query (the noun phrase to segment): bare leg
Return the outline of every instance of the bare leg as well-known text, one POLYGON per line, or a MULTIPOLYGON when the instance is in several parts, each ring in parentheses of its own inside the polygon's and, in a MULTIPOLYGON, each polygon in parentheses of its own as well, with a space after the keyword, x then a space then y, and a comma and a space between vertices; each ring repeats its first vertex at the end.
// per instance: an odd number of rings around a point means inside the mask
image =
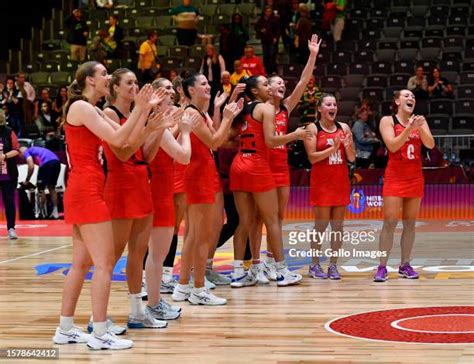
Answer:
MULTIPOLYGON (((315 223, 314 228, 317 233, 323 233, 326 229, 329 223, 331 215, 331 207, 321 206, 315 206, 314 209, 315 223)), ((311 248, 318 252, 321 251, 321 247, 323 242, 317 238, 310 242, 311 248)), ((313 264, 319 264, 320 262, 319 258, 317 254, 313 254, 312 261, 313 264)))
MULTIPOLYGON (((342 246, 342 239, 344 218, 346 206, 337 206, 331 208, 331 219, 330 223, 332 232, 333 232, 333 236, 331 240, 331 248, 333 252, 337 252, 342 246)), ((336 264, 338 259, 337 254, 333 254, 330 259, 330 263, 336 264)))
POLYGON ((409 199, 404 199, 403 204, 403 211, 402 215, 403 223, 403 230, 401 238, 401 265, 405 264, 410 262, 411 253, 413 248, 415 237, 415 233, 416 217, 419 211, 421 200, 421 198, 411 198, 409 199))
POLYGON ((128 247, 127 268, 127 280, 130 294, 137 294, 141 292, 143 265, 143 261, 148 245, 152 224, 152 214, 144 218, 133 220, 128 247))
POLYGON ((382 230, 380 235, 379 248, 380 252, 386 252, 386 257, 381 257, 380 262, 380 266, 386 266, 388 261, 390 252, 393 246, 394 231, 397 225, 398 219, 404 198, 398 197, 387 196, 389 197, 384 197, 384 221, 382 230))

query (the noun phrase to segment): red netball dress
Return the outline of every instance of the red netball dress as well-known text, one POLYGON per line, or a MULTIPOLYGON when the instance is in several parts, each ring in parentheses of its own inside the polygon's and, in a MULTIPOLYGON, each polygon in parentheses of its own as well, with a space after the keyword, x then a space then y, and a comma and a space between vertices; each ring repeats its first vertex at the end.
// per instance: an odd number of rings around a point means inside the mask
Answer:
MULTIPOLYGON (((350 200, 350 186, 349 173, 345 151, 342 141, 338 150, 325 159, 313 164, 311 169, 310 186, 310 204, 313 206, 343 206, 349 204, 350 200)), ((318 120, 315 124, 318 131, 316 139, 316 151, 323 151, 333 146, 337 136, 343 139, 345 135, 341 125, 336 122, 336 131, 330 133, 324 130, 318 120)))
MULTIPOLYGON (((422 165, 421 154, 422 142, 418 130, 413 130, 410 134, 408 139, 398 151, 394 152, 389 152, 389 160, 385 172, 383 190, 383 196, 391 196, 412 198, 415 197, 423 197, 424 191, 424 179, 422 171, 422 165)), ((405 128, 398 120, 394 114, 393 119, 395 136, 400 135, 405 128)))
POLYGON ((101 140, 84 126, 77 126, 71 125, 65 122, 65 135, 67 144, 68 170, 68 180, 67 187, 64 198, 65 222, 69 224, 80 224, 97 223, 111 220, 111 215, 104 199, 104 187, 105 177, 99 157, 99 150, 101 146, 101 140))
POLYGON ((153 227, 174 227, 175 223, 174 190, 174 160, 162 149, 160 149, 153 160, 150 164, 151 172, 152 176, 151 181, 151 188, 153 199, 154 212, 153 227))
POLYGON ((230 191, 257 192, 265 192, 276 188, 275 182, 269 164, 269 149, 265 144, 263 128, 262 122, 256 121, 253 117, 253 110, 259 102, 253 102, 245 106, 245 120, 241 127, 239 150, 232 163, 230 173, 230 191))
POLYGON ((181 163, 174 162, 174 194, 184 193, 184 185, 183 178, 184 180, 184 175, 187 165, 179 164, 181 163))
MULTIPOLYGON (((186 194, 187 204, 198 204, 202 203, 211 204, 215 203, 215 194, 222 190, 215 163, 211 149, 207 146, 193 133, 191 133, 191 146, 192 150, 191 159, 185 171, 183 180, 184 184, 184 189, 186 194)), ((207 124, 205 115, 198 111, 202 116, 202 122, 207 124)), ((194 105, 190 105, 186 107, 197 109, 194 105)))
MULTIPOLYGON (((113 219, 134 219, 146 217, 153 212, 148 167, 148 163, 144 160, 142 150, 137 150, 133 156, 126 162, 121 162, 112 151, 107 143, 103 142, 103 147, 107 163, 107 174, 104 197, 113 219)), ((121 126, 128 120, 115 106, 108 106, 119 116, 121 126)))
MULTIPOLYGON (((290 185, 290 175, 288 161, 287 145, 282 145, 277 147, 270 149, 269 160, 270 167, 275 181, 276 187, 282 187, 290 185)), ((281 104, 280 110, 275 116, 275 135, 286 135, 288 127, 288 112, 286 108, 281 104)))

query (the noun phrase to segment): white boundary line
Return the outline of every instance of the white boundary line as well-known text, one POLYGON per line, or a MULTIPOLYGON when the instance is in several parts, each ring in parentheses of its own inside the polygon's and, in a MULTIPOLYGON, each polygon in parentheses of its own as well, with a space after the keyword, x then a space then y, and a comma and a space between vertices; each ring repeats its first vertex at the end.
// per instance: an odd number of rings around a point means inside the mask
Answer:
POLYGON ((12 262, 25 258, 27 258, 40 255, 45 253, 61 249, 67 247, 72 246, 72 244, 68 244, 62 246, 46 250, 31 254, 7 260, 1 261, 0 260, 0 265, 3 264, 12 262))
POLYGON ((423 333, 446 334, 469 334, 474 333, 474 331, 462 331, 458 332, 454 331, 437 331, 419 330, 411 329, 400 326, 399 325, 400 322, 406 321, 414 319, 423 318, 455 316, 461 316, 466 317, 464 316, 474 317, 474 314, 453 314, 447 313, 445 314, 417 316, 400 319, 392 322, 391 326, 396 329, 410 332, 423 333))
MULTIPOLYGON (((360 312, 338 317, 331 320, 327 322, 324 326, 325 329, 333 334, 350 338, 367 341, 374 342, 386 343, 407 344, 414 345, 412 344, 425 345, 468 345, 473 343, 434 343, 416 342, 396 341, 390 340, 372 339, 355 336, 350 335, 341 333, 334 330, 329 326, 337 320, 360 314, 378 312, 382 312, 403 309, 426 308, 440 308, 459 307, 464 305, 450 305, 452 306, 426 306, 412 307, 414 306, 406 307, 401 307, 390 309, 379 310, 371 311, 366 311, 360 312)), ((465 305, 466 306, 472 307, 474 306, 465 305)))

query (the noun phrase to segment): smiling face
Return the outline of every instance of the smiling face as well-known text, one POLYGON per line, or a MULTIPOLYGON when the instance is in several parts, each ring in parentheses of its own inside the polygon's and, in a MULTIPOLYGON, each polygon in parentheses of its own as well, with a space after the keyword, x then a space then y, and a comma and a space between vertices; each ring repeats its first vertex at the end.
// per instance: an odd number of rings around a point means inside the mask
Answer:
POLYGON ((130 102, 133 101, 138 92, 139 88, 137 79, 134 73, 130 72, 126 72, 121 76, 120 81, 118 85, 113 85, 114 91, 117 96, 126 100, 130 102))
POLYGON ((163 80, 161 85, 160 88, 164 88, 166 92, 166 96, 162 103, 161 102, 160 109, 162 110, 166 110, 174 104, 175 92, 175 91, 172 84, 170 80, 164 79, 166 80, 163 80))
POLYGON ((415 97, 413 93, 411 91, 407 90, 402 90, 401 89, 399 97, 395 99, 395 104, 396 104, 398 108, 398 112, 401 112, 405 114, 410 115, 414 112, 414 110, 416 103, 415 97))
POLYGON ((317 107, 320 114, 320 118, 323 122, 324 121, 334 122, 337 114, 337 104, 336 100, 334 96, 326 96, 321 101, 321 105, 317 107))
POLYGON ((189 91, 191 95, 192 98, 210 100, 211 96, 211 87, 208 82, 207 78, 203 75, 198 75, 195 81, 193 86, 189 87, 189 91))
POLYGON ((439 69, 435 68, 434 68, 432 72, 434 78, 440 78, 440 73, 439 69))
POLYGON ((280 100, 282 100, 284 97, 286 90, 286 86, 284 81, 281 77, 275 76, 270 78, 269 82, 270 88, 271 93, 273 98, 280 100))
POLYGON ((95 67, 95 72, 93 76, 87 76, 88 84, 93 86, 99 97, 108 96, 109 94, 109 83, 110 77, 107 73, 107 69, 101 64, 97 64, 95 67))
POLYGON ((424 70, 423 67, 418 67, 416 70, 416 76, 419 78, 423 78, 424 74, 424 70))

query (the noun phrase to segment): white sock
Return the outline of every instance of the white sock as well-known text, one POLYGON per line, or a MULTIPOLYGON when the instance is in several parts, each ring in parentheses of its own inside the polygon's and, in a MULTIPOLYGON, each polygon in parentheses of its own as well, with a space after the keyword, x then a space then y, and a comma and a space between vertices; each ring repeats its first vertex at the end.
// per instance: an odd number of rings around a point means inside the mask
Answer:
POLYGON ((74 324, 74 321, 73 316, 69 317, 64 316, 60 316, 60 326, 59 324, 60 329, 64 331, 68 331, 73 328, 74 324))
POLYGON ((173 274, 173 267, 168 267, 164 266, 162 270, 163 274, 172 276, 173 274))
POLYGON ((131 316, 134 317, 142 317, 144 314, 144 309, 142 303, 141 294, 132 294, 130 293, 129 295, 131 311, 131 316))
POLYGON ((282 260, 284 261, 276 262, 276 266, 277 272, 281 273, 285 273, 284 272, 287 268, 285 260, 282 260))
POLYGON ((183 285, 178 283, 177 286, 181 291, 185 291, 186 292, 190 290, 190 288, 189 284, 187 284, 183 285))
POLYGON ((58 213, 58 208, 56 207, 54 207, 52 213, 52 214, 57 215, 58 213))
POLYGON ((201 287, 199 288, 195 288, 193 289, 194 293, 199 294, 206 290, 206 288, 205 287, 201 287))
POLYGON ((96 337, 100 337, 106 334, 107 330, 107 328, 106 321, 102 322, 94 322, 93 325, 93 331, 96 337))
POLYGON ((273 256, 272 257, 266 256, 265 261, 267 263, 275 263, 275 260, 273 256))
POLYGON ((146 270, 142 270, 142 280, 146 280, 146 270))
POLYGON ((244 274, 243 260, 234 260, 234 273, 238 275, 240 275, 244 274))
POLYGON ((213 259, 211 258, 212 259, 207 259, 207 263, 206 268, 208 270, 212 270, 213 264, 213 259))

